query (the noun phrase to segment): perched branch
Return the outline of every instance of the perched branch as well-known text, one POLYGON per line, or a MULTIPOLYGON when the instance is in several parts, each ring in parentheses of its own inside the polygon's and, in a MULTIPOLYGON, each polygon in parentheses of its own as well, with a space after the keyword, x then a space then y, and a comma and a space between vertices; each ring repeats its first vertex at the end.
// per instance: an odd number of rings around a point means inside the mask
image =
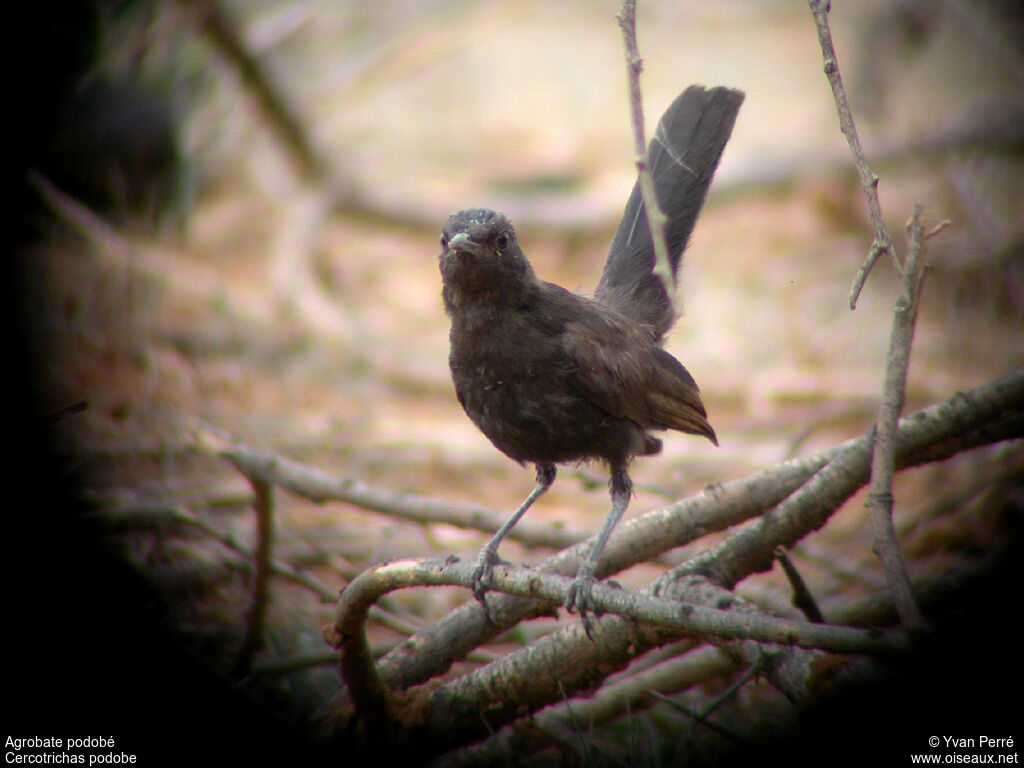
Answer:
POLYGON ((641 192, 654 250, 654 264, 653 273, 662 283, 670 304, 675 307, 677 303, 675 281, 666 236, 667 219, 658 202, 653 178, 649 168, 642 101, 639 79, 643 66, 636 39, 636 0, 624 0, 616 17, 623 35, 627 67, 627 78, 629 89, 631 119, 633 131, 635 162, 638 173, 638 184, 641 192))
MULTIPOLYGON (((778 647, 827 648, 836 653, 892 654, 905 652, 909 646, 900 634, 785 620, 770 616, 699 577, 671 585, 668 599, 658 596, 657 586, 634 593, 602 582, 594 586, 596 608, 628 618, 604 616, 591 642, 578 622, 428 693, 424 702, 396 710, 370 655, 363 626, 367 607, 383 593, 406 586, 437 585, 472 586, 473 564, 440 559, 399 561, 369 569, 343 591, 334 626, 327 630, 327 640, 341 651, 341 670, 359 718, 383 735, 394 736, 396 726, 420 724, 429 732, 416 734, 440 750, 486 734, 485 721, 491 729, 597 682, 641 652, 681 634, 704 636, 719 645, 733 658, 764 669, 786 695, 799 700, 811 684, 806 678, 813 654, 790 657, 778 647), (424 725, 418 722, 426 708, 424 725), (412 716, 416 723, 401 720, 412 716), (791 677, 798 665, 799 676, 791 677)), ((503 566, 495 568, 493 580, 495 589, 554 603, 565 600, 571 580, 503 566)))
POLYGON ((867 258, 858 273, 849 296, 849 306, 853 310, 869 273, 881 255, 888 253, 898 271, 900 271, 891 237, 883 217, 877 192, 878 178, 867 163, 852 116, 842 79, 828 21, 831 0, 808 0, 817 31, 824 61, 824 71, 830 84, 837 107, 841 130, 849 143, 875 232, 873 242, 867 258))
MULTIPOLYGON (((595 585, 595 607, 604 613, 617 615, 627 619, 679 630, 684 634, 709 635, 730 639, 737 638, 823 649, 835 652, 884 653, 902 650, 904 645, 899 639, 870 635, 864 631, 783 619, 763 615, 756 619, 746 616, 739 618, 726 612, 696 605, 680 606, 677 602, 627 590, 602 582, 595 585)), ((364 615, 366 605, 395 589, 419 586, 472 586, 473 564, 450 559, 401 560, 374 567, 364 572, 343 591, 338 606, 332 638, 352 632, 356 625, 348 614, 364 615)), ((571 580, 565 577, 541 573, 531 569, 496 566, 494 572, 494 590, 557 604, 565 601, 571 580)))
MULTIPOLYGON (((870 440, 861 436, 823 455, 786 463, 744 479, 711 488, 694 497, 629 521, 611 538, 602 561, 602 573, 611 573, 645 560, 655 548, 635 547, 635 535, 648 532, 665 548, 677 546, 707 533, 762 513, 766 502, 771 506, 786 498, 831 458, 852 455, 862 468, 853 481, 858 488, 866 481, 870 440)), ((969 447, 1021 436, 1021 419, 1005 419, 1006 413, 1024 408, 1024 368, 903 419, 898 432, 896 464, 900 468, 947 457, 969 447), (1000 426, 1013 422, 1013 430, 1003 430, 1000 426)), ((471 601, 435 622, 378 661, 378 675, 390 689, 404 689, 446 672, 450 665, 501 631, 527 617, 546 612, 536 600, 490 594, 489 601, 494 624, 486 623, 476 601, 471 601)), ((805 496, 794 505, 782 506, 743 529, 719 546, 687 563, 689 572, 712 572, 734 581, 759 568, 769 567, 776 547, 814 528, 818 518, 799 519, 799 504, 815 506, 823 502, 805 496), (761 531, 766 531, 764 559, 757 558, 761 531)), ((537 570, 571 575, 586 552, 586 542, 548 559, 537 570)), ((591 643, 584 638, 565 649, 562 659, 577 659, 591 643)), ((635 638, 625 636, 626 645, 635 638)))

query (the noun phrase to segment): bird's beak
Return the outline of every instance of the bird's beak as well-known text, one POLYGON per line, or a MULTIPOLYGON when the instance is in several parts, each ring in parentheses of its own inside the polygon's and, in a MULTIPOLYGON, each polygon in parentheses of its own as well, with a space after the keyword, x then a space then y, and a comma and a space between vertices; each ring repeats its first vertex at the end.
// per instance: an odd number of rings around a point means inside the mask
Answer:
POLYGON ((454 235, 450 240, 448 246, 450 250, 463 252, 477 256, 481 255, 484 247, 479 243, 475 241, 465 232, 461 232, 454 235))

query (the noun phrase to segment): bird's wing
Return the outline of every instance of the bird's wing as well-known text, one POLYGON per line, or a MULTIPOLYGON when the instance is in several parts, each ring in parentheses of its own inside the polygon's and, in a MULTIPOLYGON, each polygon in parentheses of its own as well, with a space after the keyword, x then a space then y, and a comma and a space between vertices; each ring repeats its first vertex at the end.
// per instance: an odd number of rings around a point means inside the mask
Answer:
POLYGON ((708 423, 696 383, 683 366, 671 355, 653 344, 649 331, 597 302, 590 302, 596 311, 575 314, 564 326, 560 335, 562 351, 570 363, 569 383, 579 394, 610 415, 629 419, 645 429, 672 429, 703 435, 715 442, 714 431, 708 423))

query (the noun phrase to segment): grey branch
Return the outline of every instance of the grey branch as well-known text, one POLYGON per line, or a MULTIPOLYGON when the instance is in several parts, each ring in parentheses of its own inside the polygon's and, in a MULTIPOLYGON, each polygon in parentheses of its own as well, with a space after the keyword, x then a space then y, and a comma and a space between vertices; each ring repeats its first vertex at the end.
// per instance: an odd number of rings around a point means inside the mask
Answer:
POLYGON ((852 153, 875 232, 873 242, 867 258, 858 273, 849 296, 849 307, 854 309, 861 290, 872 268, 882 254, 888 253, 899 271, 891 237, 883 217, 877 192, 878 178, 868 164, 860 142, 843 83, 828 21, 830 0, 809 0, 809 4, 816 27, 824 61, 824 71, 832 90, 837 107, 841 130, 846 138, 852 153))

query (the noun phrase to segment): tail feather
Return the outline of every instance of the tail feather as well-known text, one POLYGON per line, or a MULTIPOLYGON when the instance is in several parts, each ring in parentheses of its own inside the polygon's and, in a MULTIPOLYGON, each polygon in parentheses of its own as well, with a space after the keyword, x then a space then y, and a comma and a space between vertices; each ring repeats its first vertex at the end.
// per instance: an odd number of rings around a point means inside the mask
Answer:
MULTIPOLYGON (((662 117, 648 149, 648 160, 660 206, 667 217, 666 233, 673 275, 676 280, 681 258, 705 199, 714 173, 731 132, 744 95, 741 91, 720 87, 708 89, 692 85, 677 98, 662 117)), ((603 274, 596 291, 596 298, 615 307, 629 317, 652 328, 659 341, 675 322, 674 311, 659 280, 652 274, 654 259, 653 245, 639 186, 635 184, 613 242, 603 274)))

